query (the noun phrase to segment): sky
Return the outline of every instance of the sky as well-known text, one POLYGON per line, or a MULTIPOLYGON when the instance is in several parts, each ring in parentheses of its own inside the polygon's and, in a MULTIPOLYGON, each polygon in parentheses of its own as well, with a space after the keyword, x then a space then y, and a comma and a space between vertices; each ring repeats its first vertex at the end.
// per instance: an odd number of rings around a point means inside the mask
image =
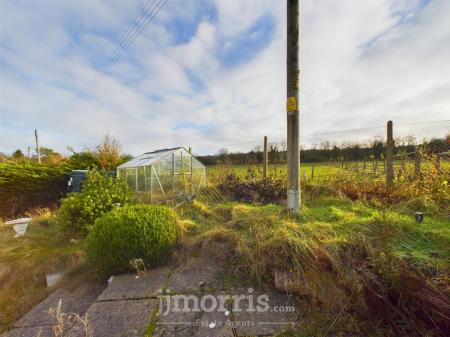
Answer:
MULTIPOLYGON (((18 148, 25 152, 28 146, 34 147, 34 128, 39 130, 41 145, 68 154, 67 145, 78 151, 93 147, 108 133, 119 138, 124 152, 135 155, 161 148, 180 146, 191 147, 197 154, 213 154, 220 149, 247 150, 261 143, 265 134, 271 140, 283 140, 286 135, 286 4, 279 0, 170 0, 98 81, 102 66, 143 11, 153 4, 153 0, 78 0, 0 0, 1 23, 0 58, 0 152, 10 153, 18 148)), ((388 119, 400 124, 450 119, 450 0, 301 0, 300 29, 300 109, 301 141, 305 144, 313 144, 315 135, 332 130, 357 129, 384 125, 388 119)))

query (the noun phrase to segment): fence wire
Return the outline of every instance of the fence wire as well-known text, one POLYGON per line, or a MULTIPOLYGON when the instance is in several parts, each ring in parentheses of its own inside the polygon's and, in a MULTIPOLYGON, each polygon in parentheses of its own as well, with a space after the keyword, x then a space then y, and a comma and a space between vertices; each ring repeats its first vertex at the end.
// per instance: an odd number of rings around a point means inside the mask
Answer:
MULTIPOLYGON (((377 178, 384 177, 386 173, 386 150, 387 126, 378 126, 358 129, 327 132, 301 138, 301 163, 329 163, 357 174, 377 178)), ((450 147, 450 119, 441 121, 399 124, 393 123, 393 139, 394 143, 393 154, 394 173, 396 177, 405 172, 418 174, 423 167, 435 166, 440 169, 449 167, 450 147)), ((219 162, 226 162, 234 164, 257 164, 263 162, 263 137, 258 140, 239 142, 224 146, 217 156, 219 162)), ((268 151, 269 163, 286 163, 286 140, 282 138, 268 138, 268 151)))

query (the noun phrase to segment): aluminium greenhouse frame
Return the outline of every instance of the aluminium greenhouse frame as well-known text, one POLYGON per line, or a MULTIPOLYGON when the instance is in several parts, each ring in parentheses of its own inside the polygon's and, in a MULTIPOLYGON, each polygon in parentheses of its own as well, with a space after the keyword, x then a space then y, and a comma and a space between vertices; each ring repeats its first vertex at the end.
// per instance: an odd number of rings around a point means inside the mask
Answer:
POLYGON ((182 147, 176 147, 178 148, 166 149, 145 153, 117 167, 117 177, 125 180, 140 202, 159 203, 169 203, 179 201, 195 194, 199 192, 202 187, 206 187, 207 183, 207 173, 206 166, 197 159, 188 151, 182 147))

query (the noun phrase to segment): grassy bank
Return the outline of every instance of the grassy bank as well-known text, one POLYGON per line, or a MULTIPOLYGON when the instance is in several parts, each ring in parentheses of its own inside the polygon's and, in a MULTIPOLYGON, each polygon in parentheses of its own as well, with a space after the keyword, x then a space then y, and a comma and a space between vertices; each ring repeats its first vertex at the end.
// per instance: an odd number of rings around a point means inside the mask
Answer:
MULTIPOLYGON (((209 263, 225 267, 224 277, 228 283, 245 283, 262 287, 273 287, 281 275, 287 278, 289 291, 297 294, 300 300, 299 323, 303 331, 290 334, 296 336, 444 336, 450 328, 450 225, 448 219, 448 173, 430 169, 419 178, 406 176, 397 178, 395 190, 387 190, 383 182, 365 177, 361 179, 355 175, 328 165, 315 165, 315 179, 302 184, 302 210, 300 215, 289 215, 283 206, 285 193, 285 166, 272 165, 269 173, 274 179, 261 179, 262 167, 231 166, 209 168, 209 180, 223 186, 211 193, 223 193, 226 198, 207 204, 196 199, 176 207, 181 236, 173 258, 184 264, 193 263, 209 263), (243 191, 251 196, 248 203, 226 202, 243 191), (422 223, 415 222, 415 211, 423 211, 426 217, 422 223), (259 194, 268 196, 260 199, 259 194)), ((10 327, 14 321, 49 293, 45 283, 45 274, 85 265, 84 242, 64 233, 54 223, 52 214, 46 212, 35 217, 25 236, 17 238, 11 226, 0 225, 0 331, 10 327)), ((72 282, 83 279, 88 274, 96 276, 89 267, 79 268, 67 278, 72 282)), ((95 184, 92 195, 111 195, 100 188, 95 184)), ((96 204, 88 209, 105 209, 96 204)), ((312 170, 312 166, 303 166, 303 170, 312 170)))
POLYGON ((47 288, 46 281, 46 274, 65 271, 82 264, 85 258, 81 242, 61 234, 59 228, 52 224, 52 216, 49 212, 36 217, 28 227, 26 234, 21 237, 15 238, 15 233, 12 227, 0 223, 0 332, 9 329, 16 320, 47 296, 55 288, 47 288))
POLYGON ((293 281, 293 291, 300 295, 304 306, 300 322, 309 336, 322 336, 328 333, 346 333, 357 336, 384 336, 443 335, 449 325, 447 318, 449 305, 450 229, 447 218, 436 214, 428 214, 420 225, 408 211, 408 205, 400 205, 389 209, 374 202, 351 201, 348 197, 322 193, 308 193, 305 198, 301 216, 290 217, 282 207, 274 205, 254 206, 246 204, 230 203, 219 206, 209 206, 197 202, 182 207, 178 211, 188 234, 185 244, 184 256, 194 256, 200 252, 211 260, 229 266, 229 275, 265 286, 273 286, 275 271, 284 271, 293 281))

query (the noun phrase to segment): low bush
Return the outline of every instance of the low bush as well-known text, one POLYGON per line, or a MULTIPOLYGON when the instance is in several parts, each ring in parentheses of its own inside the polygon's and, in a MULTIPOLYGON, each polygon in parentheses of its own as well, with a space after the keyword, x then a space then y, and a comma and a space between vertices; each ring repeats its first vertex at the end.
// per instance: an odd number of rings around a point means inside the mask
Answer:
POLYGON ((95 220, 112 209, 116 207, 116 204, 125 205, 131 201, 131 192, 124 182, 121 180, 106 176, 100 172, 95 170, 88 173, 88 178, 84 185, 82 193, 74 193, 70 194, 63 200, 57 216, 57 220, 64 230, 75 231, 88 231, 90 227, 94 224, 95 220))
POLYGON ((135 259, 142 259, 146 267, 155 266, 164 260, 177 240, 177 228, 175 216, 172 210, 164 206, 148 205, 134 205, 115 209, 99 218, 91 229, 87 238, 87 251, 88 257, 92 263, 104 272, 111 273, 123 271, 131 269, 130 262, 135 259))

